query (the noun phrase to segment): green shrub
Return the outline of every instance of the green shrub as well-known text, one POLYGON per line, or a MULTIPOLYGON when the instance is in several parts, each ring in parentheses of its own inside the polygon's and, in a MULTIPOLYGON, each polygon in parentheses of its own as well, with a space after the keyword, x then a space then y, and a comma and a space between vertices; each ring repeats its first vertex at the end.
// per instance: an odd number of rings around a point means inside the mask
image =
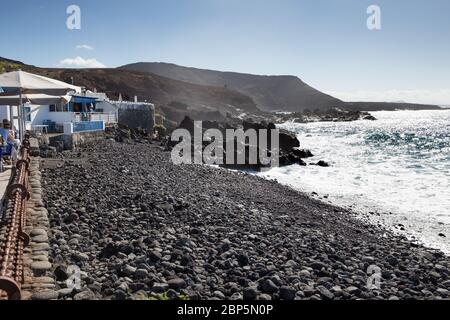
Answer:
POLYGON ((165 120, 165 117, 159 113, 156 113, 155 116, 155 124, 158 125, 163 125, 165 120))
POLYGON ((154 128, 154 130, 158 132, 159 136, 163 137, 167 135, 167 131, 166 127, 165 127, 162 125, 156 125, 154 128))

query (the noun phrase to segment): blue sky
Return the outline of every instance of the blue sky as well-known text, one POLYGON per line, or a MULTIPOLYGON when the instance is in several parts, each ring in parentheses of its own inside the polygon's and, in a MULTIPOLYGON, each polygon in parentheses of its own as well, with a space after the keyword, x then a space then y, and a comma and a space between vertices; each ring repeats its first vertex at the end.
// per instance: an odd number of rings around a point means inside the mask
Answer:
POLYGON ((114 67, 138 61, 161 61, 202 68, 263 74, 294 74, 312 86, 346 100, 406 101, 427 103, 450 104, 450 1, 446 0, 145 0, 71 0, 2 1, 0 5, 0 30, 5 31, 0 36, 0 56, 40 66, 101 66, 114 67), (67 7, 74 4, 81 8, 81 30, 70 30, 66 28, 67 7), (367 7, 374 4, 381 8, 381 30, 371 31, 367 28, 367 7))

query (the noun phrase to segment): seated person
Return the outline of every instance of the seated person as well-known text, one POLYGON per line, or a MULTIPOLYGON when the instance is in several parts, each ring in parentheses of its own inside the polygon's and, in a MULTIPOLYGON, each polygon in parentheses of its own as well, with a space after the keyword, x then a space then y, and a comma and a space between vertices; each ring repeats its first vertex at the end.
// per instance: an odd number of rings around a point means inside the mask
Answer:
POLYGON ((13 143, 17 150, 18 148, 19 150, 21 143, 19 139, 16 139, 16 133, 13 129, 9 120, 5 119, 3 121, 3 128, 9 131, 8 134, 8 142, 9 142, 13 143))
POLYGON ((0 128, 0 135, 1 137, 0 142, 6 153, 11 153, 11 157, 14 162, 17 158, 17 151, 20 147, 20 141, 17 139, 15 139, 15 134, 13 130, 11 129, 11 125, 9 121, 7 119, 3 119, 3 128, 0 128))

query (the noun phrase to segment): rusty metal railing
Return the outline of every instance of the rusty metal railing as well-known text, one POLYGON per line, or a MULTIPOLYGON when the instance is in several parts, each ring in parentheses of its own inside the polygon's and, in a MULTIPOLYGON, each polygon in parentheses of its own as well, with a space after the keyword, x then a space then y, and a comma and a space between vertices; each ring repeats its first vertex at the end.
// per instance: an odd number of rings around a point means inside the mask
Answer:
POLYGON ((23 252, 24 248, 29 245, 30 237, 25 231, 27 219, 26 214, 27 205, 30 195, 28 191, 28 180, 30 161, 30 149, 29 134, 27 133, 21 146, 19 159, 16 164, 16 169, 12 183, 8 186, 7 193, 9 199, 4 222, 6 226, 6 230, 3 241, 0 244, 0 291, 5 291, 9 300, 20 300, 22 297, 21 286, 24 281, 23 252))

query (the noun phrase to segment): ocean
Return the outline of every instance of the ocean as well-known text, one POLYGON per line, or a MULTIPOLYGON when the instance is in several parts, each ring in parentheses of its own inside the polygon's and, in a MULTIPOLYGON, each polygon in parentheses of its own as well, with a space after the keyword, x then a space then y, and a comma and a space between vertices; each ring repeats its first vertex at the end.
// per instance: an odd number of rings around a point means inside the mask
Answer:
POLYGON ((316 192, 321 200, 357 211, 360 217, 385 226, 429 247, 439 249, 450 255, 450 110, 438 110, 434 111, 388 111, 372 112, 378 121, 332 122, 310 123, 306 124, 286 123, 279 126, 297 133, 301 144, 301 148, 310 149, 315 157, 307 160, 308 164, 323 160, 330 163, 331 167, 327 168, 312 166, 302 167, 297 165, 273 169, 258 174, 264 177, 278 180, 278 182, 308 193, 316 192))

